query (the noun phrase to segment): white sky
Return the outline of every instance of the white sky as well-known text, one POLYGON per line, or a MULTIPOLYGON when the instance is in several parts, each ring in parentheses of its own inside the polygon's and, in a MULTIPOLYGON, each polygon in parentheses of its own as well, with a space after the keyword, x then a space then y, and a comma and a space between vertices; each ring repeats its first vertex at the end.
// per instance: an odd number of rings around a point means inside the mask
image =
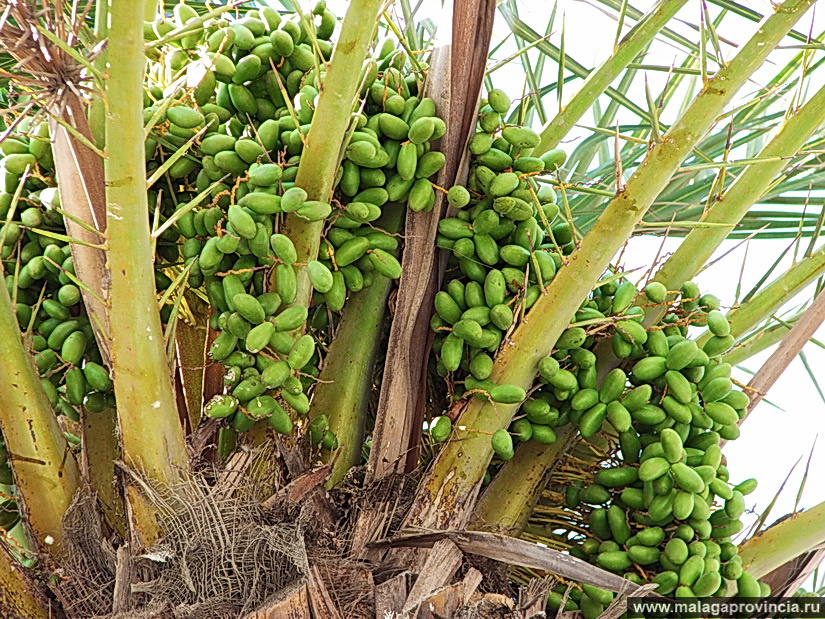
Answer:
MULTIPOLYGON (((761 486, 748 499, 758 512, 768 505, 794 463, 799 462, 768 521, 772 521, 793 509, 808 455, 815 441, 825 430, 825 406, 801 363, 797 358, 767 396, 774 406, 764 401, 742 427, 742 436, 725 448, 732 480, 737 482, 750 477, 758 478, 761 486)), ((566 53, 588 68, 595 68, 610 55, 616 32, 616 20, 598 8, 598 3, 584 0, 558 0, 556 21, 550 39, 556 45, 560 44, 562 16, 564 16, 566 53)), ((745 251, 742 247, 706 271, 696 280, 703 292, 715 293, 725 306, 732 304, 741 272, 743 290, 748 290, 770 266, 789 241, 752 241, 744 270, 742 266, 745 251)), ((825 446, 819 445, 814 454, 809 478, 800 502, 801 507, 810 507, 825 500, 825 446)), ((545 31, 554 3, 547 0, 518 0, 519 14, 540 35, 545 31)), ((520 63, 515 61, 492 74, 493 83, 515 98, 521 95, 524 77, 520 63)), ((776 51, 741 93, 744 99, 766 82, 797 50, 781 49, 776 51)), ((633 240, 625 256, 626 267, 644 266, 658 250, 660 238, 641 237, 633 240)), ((730 15, 721 24, 718 33, 722 40, 741 44, 757 29, 756 24, 730 15)), ((645 63, 668 66, 681 61, 684 52, 663 40, 657 40, 650 49, 645 63)), ((795 28, 806 34, 811 28, 816 35, 825 29, 825 11, 814 9, 801 19, 795 28)), ((825 351, 810 343, 804 350, 815 373, 825 378, 825 351)), ((677 17, 693 23, 699 23, 701 2, 690 0, 677 17)), ((438 22, 440 1, 422 0, 418 18, 429 17, 438 22)), ((770 0, 743 0, 743 4, 764 14, 772 10, 770 0)), ((649 75, 650 92, 658 96, 666 74, 654 72, 649 75)), ((699 40, 699 34, 677 20, 670 26, 694 42, 699 40)), ((540 80, 541 87, 557 80, 557 65, 548 61, 545 74, 540 80)), ((497 13, 494 43, 510 34, 507 26, 497 13)), ((769 355, 770 351, 748 361, 745 365, 754 372, 769 355)), ((345 12, 345 0, 328 0, 329 6, 341 16, 345 12)), ((631 4, 644 12, 656 3, 651 0, 634 0, 631 4)), ((506 43, 495 56, 496 61, 507 57, 516 49, 506 43)), ((630 95, 646 108, 642 85, 630 95)), ((545 98, 549 115, 555 113, 555 94, 545 98)), ((723 45, 723 56, 729 60, 736 51, 732 45, 723 45)), ((566 100, 582 82, 577 81, 566 85, 566 100)), ((574 131, 572 141, 588 134, 587 130, 574 131)), ((672 251, 679 240, 668 240, 665 251, 672 251)), ((737 379, 747 383, 748 374, 738 371, 737 379)), ((820 328, 816 338, 825 342, 825 328, 820 328)), ((708 5, 713 18, 718 14, 718 8, 708 5)), ((732 242, 721 247, 720 254, 733 246, 732 242)), ((791 262, 786 259, 778 274, 791 262)), ((811 89, 820 87, 822 82, 811 84, 811 89)), ((537 52, 531 51, 531 58, 535 59, 537 52)))

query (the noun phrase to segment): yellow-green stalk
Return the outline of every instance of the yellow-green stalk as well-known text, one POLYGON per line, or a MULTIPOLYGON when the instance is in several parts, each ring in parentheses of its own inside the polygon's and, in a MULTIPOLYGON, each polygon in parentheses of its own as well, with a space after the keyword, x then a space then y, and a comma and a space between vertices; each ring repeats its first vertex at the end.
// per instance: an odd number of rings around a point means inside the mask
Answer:
POLYGON ((56 552, 63 537, 62 520, 81 483, 80 472, 51 407, 32 360, 23 345, 17 321, 6 286, 0 286, 0 356, 3 360, 3 378, 0 382, 0 423, 23 512, 40 549, 56 552))
MULTIPOLYGON (((693 278, 749 210, 773 184, 775 179, 790 162, 790 157, 794 156, 825 120, 825 87, 823 87, 803 106, 789 115, 777 133, 755 157, 766 161, 748 166, 713 206, 708 211, 702 222, 722 225, 694 228, 654 276, 653 281, 662 283, 670 290, 677 290, 684 282, 693 278)), ((664 306, 657 306, 647 311, 646 324, 655 324, 664 314, 664 306)))
POLYGON ((106 140, 109 147, 105 165, 107 209, 108 265, 111 278, 109 299, 112 336, 111 356, 123 457, 126 463, 157 481, 173 481, 187 468, 187 455, 166 355, 155 290, 154 259, 150 237, 143 141, 135 138, 143 133, 142 105, 145 58, 143 51, 143 11, 145 4, 142 0, 112 0, 109 43, 108 109, 106 119, 106 140))
POLYGON ((821 526, 825 517, 825 503, 821 503, 813 507, 792 515, 761 533, 749 539, 739 546, 739 552, 743 565, 754 577, 759 578, 791 560, 825 542, 825 528, 821 526))
MULTIPOLYGON (((295 185, 305 190, 309 200, 329 201, 338 167, 341 148, 352 117, 361 71, 374 35, 382 2, 378 0, 351 0, 321 90, 298 168, 295 185)), ((289 214, 282 232, 294 242, 298 257, 296 266, 298 290, 294 304, 308 306, 312 289, 305 265, 317 257, 324 222, 309 222, 289 214)))
POLYGON ((49 604, 46 598, 27 575, 23 571, 22 565, 14 559, 0 542, 0 606, 4 617, 12 617, 16 619, 48 619, 53 616, 49 609, 49 604))
MULTIPOLYGON (((727 316, 731 326, 731 335, 738 338, 755 328, 763 321, 767 319, 783 305, 812 283, 825 272, 825 246, 798 262, 745 303, 729 312, 727 316)), ((712 335, 707 332, 698 338, 697 342, 702 346, 712 335)))
POLYGON ((723 361, 733 366, 740 364, 759 353, 779 343, 787 334, 792 326, 796 318, 794 318, 789 321, 773 325, 758 332, 737 343, 734 348, 723 356, 723 361))

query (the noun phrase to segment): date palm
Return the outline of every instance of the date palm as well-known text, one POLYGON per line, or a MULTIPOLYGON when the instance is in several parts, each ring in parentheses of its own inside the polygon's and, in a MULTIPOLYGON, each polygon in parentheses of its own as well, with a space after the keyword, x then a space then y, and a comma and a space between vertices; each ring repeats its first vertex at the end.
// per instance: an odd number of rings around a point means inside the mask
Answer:
MULTIPOLYGON (((781 275, 771 271, 724 319, 705 307, 697 343, 731 338, 719 361, 735 365, 777 343, 778 349, 747 387, 740 425, 821 324, 825 297, 818 295, 825 255, 816 245, 822 218, 804 207, 823 189, 821 149, 825 102, 820 65, 821 37, 803 34, 812 0, 786 0, 764 17, 737 3, 662 0, 644 14, 629 3, 600 0, 599 7, 618 21, 610 58, 590 70, 566 52, 564 20, 555 8, 541 32, 513 1, 445 2, 444 16, 422 19, 409 1, 351 0, 341 21, 322 2, 311 8, 260 5, 252 15, 240 7, 113 0, 106 3, 8 3, 0 23, 2 97, 5 103, 3 261, 7 287, 0 293, 0 330, 4 375, 0 383, 0 421, 10 478, 1 486, 0 602, 14 618, 120 612, 173 602, 212 616, 239 616, 269 605, 271 615, 334 616, 362 588, 379 611, 370 583, 394 564, 419 576, 387 610, 404 613, 430 598, 456 601, 455 574, 463 554, 479 554, 511 565, 511 586, 548 574, 598 588, 607 598, 640 584, 573 557, 593 526, 574 505, 564 506, 563 489, 597 474, 622 454, 615 420, 586 433, 580 422, 555 427, 555 441, 511 443, 526 394, 540 388, 535 376, 562 346, 575 328, 588 337, 613 324, 635 302, 641 332, 666 329, 664 313, 692 301, 686 287, 726 239, 795 238, 802 257, 781 275), (543 214, 555 191, 555 231, 571 235, 556 245, 557 267, 507 333, 506 345, 490 350, 489 386, 462 392, 446 358, 444 333, 461 330, 433 318, 433 303, 456 271, 447 228, 471 229, 455 210, 484 197, 475 140, 504 140, 500 127, 484 129, 491 112, 503 116, 516 155, 539 163, 513 182, 539 182, 533 195, 543 214), (635 279, 623 271, 622 250, 634 234, 682 238, 675 253, 635 279), (504 70, 525 77, 515 105, 493 85, 504 70), (339 536, 333 550, 344 567, 336 577, 315 546, 322 535, 339 536), (195 540, 207 548, 201 573, 174 553, 195 540), (660 66, 646 51, 663 40, 680 56, 679 64, 660 66), (733 20, 754 32, 729 51, 722 33, 733 20), (579 311, 609 294, 615 306, 588 323, 579 311), (295 546, 297 503, 311 517, 305 540, 295 546), (245 551, 266 566, 267 578, 251 584, 245 551), (700 16, 697 42, 679 33, 684 16, 700 16), (495 14, 509 30, 505 41, 491 39, 495 14), (91 539, 101 559, 78 564, 91 539), (776 65, 778 47, 795 50, 787 64, 776 65), (647 78, 665 74, 664 87, 654 93, 647 78), (77 514, 96 523, 80 537, 77 514), (410 187, 387 202, 393 181, 410 187), (403 160, 412 157, 412 174, 403 179, 403 160), (633 288, 620 311, 615 298, 633 288), (186 582, 174 592, 160 582, 186 582)), ((822 504, 764 528, 767 512, 737 550, 743 565, 779 593, 792 593, 820 562, 822 504)), ((591 347, 599 384, 629 362, 602 336, 591 347)), ((497 203, 503 219, 516 201, 497 203)))

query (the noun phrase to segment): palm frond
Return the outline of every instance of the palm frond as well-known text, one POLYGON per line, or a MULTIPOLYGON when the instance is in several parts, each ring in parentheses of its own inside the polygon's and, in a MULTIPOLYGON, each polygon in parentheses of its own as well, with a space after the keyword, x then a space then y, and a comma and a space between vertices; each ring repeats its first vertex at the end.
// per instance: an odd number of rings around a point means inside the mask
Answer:
MULTIPOLYGON (((717 0, 701 12, 686 10, 662 29, 650 51, 632 62, 592 106, 593 119, 584 118, 566 140, 569 157, 563 176, 572 184, 570 206, 577 228, 586 233, 601 212, 606 195, 615 185, 612 141, 617 119, 622 140, 618 156, 624 174, 630 174, 647 152, 649 141, 667 129, 686 103, 702 88, 703 65, 711 72, 736 48, 737 33, 763 18, 757 11, 730 0, 717 0), (669 65, 653 60, 653 50, 670 50, 676 60, 669 65), (697 43, 701 30, 707 44, 697 43), (648 105, 639 105, 648 91, 648 105)), ((790 111, 801 106, 809 85, 819 82, 825 58, 816 53, 822 48, 823 34, 810 37, 802 27, 788 34, 778 61, 752 78, 750 89, 717 122, 669 184, 648 213, 646 223, 668 223, 670 235, 684 236, 691 228, 679 224, 698 220, 746 167, 738 164, 754 157, 790 111)), ((529 23, 522 16, 515 1, 499 4, 500 15, 507 27, 493 65, 497 68, 519 58, 529 87, 520 114, 538 124, 558 110, 562 87, 573 93, 594 70, 577 60, 575 51, 562 44, 562 28, 554 6, 548 6, 542 16, 531 13, 529 23), (546 20, 547 26, 541 33, 531 25, 546 20), (559 71, 542 71, 547 62, 555 63, 559 71)), ((822 154, 825 132, 818 130, 735 229, 730 238, 791 238, 817 235, 823 211, 817 199, 825 186, 825 159, 822 154), (804 215, 792 204, 807 204, 804 215)), ((598 11, 616 20, 620 29, 638 25, 645 14, 630 3, 619 0, 595 0, 579 10, 598 11)))

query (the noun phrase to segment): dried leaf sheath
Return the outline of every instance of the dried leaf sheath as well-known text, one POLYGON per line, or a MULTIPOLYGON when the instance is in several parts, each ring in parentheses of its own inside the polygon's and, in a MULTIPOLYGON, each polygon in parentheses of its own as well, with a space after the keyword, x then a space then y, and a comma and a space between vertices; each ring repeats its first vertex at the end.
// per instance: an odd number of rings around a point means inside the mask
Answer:
MULTIPOLYGON (((104 177, 103 163, 100 157, 53 118, 50 125, 61 206, 66 212, 102 234, 96 234, 75 222, 69 217, 64 218, 68 236, 85 242, 98 245, 102 243, 106 229, 104 177)), ((90 318, 101 354, 106 364, 111 365, 111 351, 109 311, 104 302, 108 297, 110 275, 107 268, 105 253, 101 250, 83 245, 70 244, 77 277, 91 290, 83 290, 84 303, 90 318)), ((76 129, 81 134, 91 139, 91 133, 82 101, 75 94, 68 94, 61 116, 62 120, 76 129)))
MULTIPOLYGON (((417 448, 425 398, 423 387, 430 342, 429 321, 433 300, 441 279, 437 262, 438 252, 435 248, 437 225, 446 210, 442 192, 437 192, 435 206, 432 212, 409 212, 406 219, 403 267, 385 365, 374 440, 370 458, 370 475, 376 480, 392 472, 413 470, 417 460, 417 448)), ((486 64, 486 53, 491 35, 495 2, 454 2, 451 21, 448 7, 440 31, 443 43, 434 52, 426 93, 434 99, 439 113, 447 123, 447 132, 439 145, 446 158, 446 163, 435 182, 445 188, 460 180, 461 163, 470 133, 474 126, 479 94, 486 64), (453 30, 445 28, 450 22, 453 30)))

